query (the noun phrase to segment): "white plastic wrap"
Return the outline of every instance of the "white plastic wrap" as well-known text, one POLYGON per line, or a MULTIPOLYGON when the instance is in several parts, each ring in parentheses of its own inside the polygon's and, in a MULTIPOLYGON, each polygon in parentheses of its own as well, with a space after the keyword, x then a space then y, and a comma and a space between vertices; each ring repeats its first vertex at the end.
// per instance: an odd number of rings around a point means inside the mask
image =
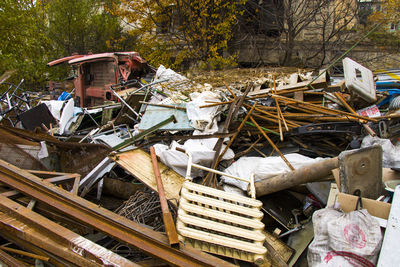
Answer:
POLYGON ((207 105, 211 102, 221 102, 219 95, 211 91, 205 91, 201 93, 194 93, 190 94, 191 101, 186 105, 186 109, 187 115, 191 123, 191 126, 203 132, 203 134, 210 134, 214 133, 218 131, 217 118, 216 118, 222 106, 217 106, 204 108, 200 108, 200 106, 207 105))
POLYGON ((71 123, 70 122, 74 117, 74 101, 73 99, 69 99, 65 105, 62 111, 61 116, 59 122, 59 134, 61 135, 65 133, 67 134, 69 133, 68 130, 67 126, 71 123))
POLYGON ((316 211, 313 216, 314 239, 309 248, 307 258, 310 267, 331 266, 340 266, 344 267, 357 266, 374 266, 377 260, 381 245, 382 237, 379 223, 365 209, 346 213, 341 212, 332 208, 326 208, 316 211))
MULTIPOLYGON (((237 161, 235 162, 224 171, 228 174, 239 177, 248 179, 253 172, 255 176, 255 182, 273 177, 274 176, 290 171, 290 169, 283 160, 279 157, 269 157, 265 158, 259 157, 242 157, 237 161)), ((295 169, 314 163, 318 161, 323 160, 323 158, 318 158, 314 159, 295 153, 285 155, 286 159, 290 162, 295 169)), ((238 187, 245 191, 247 191, 248 183, 234 179, 224 176, 220 177, 224 183, 233 185, 238 187)))
POLYGON ((41 103, 45 103, 53 117, 58 121, 60 120, 61 116, 61 111, 65 102, 66 101, 51 100, 49 101, 41 101, 41 103))
POLYGON ((375 145, 381 145, 383 151, 382 160, 382 166, 385 168, 400 168, 400 146, 398 145, 393 145, 391 141, 388 139, 382 139, 378 137, 373 137, 369 135, 367 135, 363 140, 361 146, 361 148, 368 147, 375 145))
MULTIPOLYGON (((192 162, 203 166, 210 167, 214 157, 215 153, 213 150, 213 148, 218 139, 216 138, 211 138, 209 139, 195 139, 186 141, 183 145, 179 145, 177 142, 173 141, 169 147, 165 145, 159 144, 154 145, 156 153, 160 158, 163 163, 170 167, 175 171, 185 177, 187 167, 188 157, 185 153, 175 150, 176 147, 179 147, 188 151, 192 154, 192 162)), ((224 155, 223 160, 233 159, 235 153, 229 148, 224 155)), ((191 177, 202 176, 203 172, 202 170, 196 168, 192 168, 191 177)))
POLYGON ((166 79, 168 79, 169 82, 173 82, 187 80, 187 78, 177 73, 171 69, 169 67, 168 69, 166 68, 162 65, 160 65, 156 72, 155 76, 154 81, 160 81, 166 79))

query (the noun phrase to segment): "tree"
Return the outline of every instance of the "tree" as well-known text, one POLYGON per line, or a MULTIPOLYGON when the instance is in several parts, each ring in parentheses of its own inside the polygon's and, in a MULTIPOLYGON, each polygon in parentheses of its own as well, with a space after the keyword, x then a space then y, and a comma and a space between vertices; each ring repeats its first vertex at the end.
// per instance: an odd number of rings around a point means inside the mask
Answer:
MULTIPOLYGON (((253 38, 252 48, 259 52, 261 58, 266 50, 266 45, 270 50, 273 49, 281 54, 280 61, 280 65, 296 65, 301 64, 309 66, 319 66, 326 62, 327 51, 338 44, 343 43, 350 36, 349 31, 354 25, 358 12, 356 0, 347 0, 343 1, 335 0, 285 0, 281 1, 277 0, 266 0, 262 1, 248 0, 245 6, 245 11, 239 20, 240 22, 236 30, 242 35, 245 34, 249 38, 253 38), (308 51, 304 55, 300 55, 302 51, 308 51), (313 64, 309 61, 313 58, 313 64), (260 40, 264 38, 264 42, 260 40)), ((249 41, 242 38, 243 43, 249 41)))
POLYGON ((207 68, 218 68, 232 61, 234 57, 224 58, 223 53, 227 48, 228 42, 232 37, 232 27, 237 21, 237 15, 240 14, 240 8, 245 0, 195 0, 191 1, 183 0, 160 0, 156 1, 148 0, 134 1, 122 0, 120 6, 115 6, 114 13, 125 18, 131 27, 130 34, 136 37, 138 50, 148 59, 155 64, 163 62, 176 67, 188 61, 197 62, 207 68))
POLYGON ((327 3, 318 11, 313 22, 312 23, 315 39, 309 40, 299 47, 311 52, 307 52, 303 59, 303 64, 306 64, 312 60, 314 61, 317 67, 323 66, 327 62, 333 61, 332 60, 339 55, 330 52, 337 50, 342 53, 342 49, 348 46, 348 41, 352 41, 352 45, 356 36, 357 37, 359 33, 355 30, 357 27, 357 19, 359 9, 357 1, 349 0, 345 1, 339 0, 335 0, 327 3))
POLYGON ((14 69, 18 72, 11 78, 10 82, 18 83, 23 77, 25 80, 24 87, 36 86, 43 83, 46 78, 43 74, 46 66, 45 65, 46 60, 45 51, 50 47, 45 32, 45 26, 42 18, 40 9, 35 5, 35 1, 27 0, 4 0, 0 2, 0 31, 1 35, 0 42, 0 74, 8 70, 14 69))
POLYGON ((111 3, 98 0, 50 0, 42 2, 43 7, 46 11, 48 22, 48 36, 53 40, 54 54, 55 57, 68 56, 75 52, 83 54, 90 52, 103 52, 115 49, 115 40, 122 39, 122 28, 120 24, 119 19, 108 12, 104 5, 111 3))
POLYGON ((372 25, 378 23, 381 25, 377 31, 373 33, 371 37, 377 44, 389 47, 398 51, 400 48, 400 0, 383 0, 380 4, 378 9, 377 6, 369 8, 371 11, 368 20, 372 25))

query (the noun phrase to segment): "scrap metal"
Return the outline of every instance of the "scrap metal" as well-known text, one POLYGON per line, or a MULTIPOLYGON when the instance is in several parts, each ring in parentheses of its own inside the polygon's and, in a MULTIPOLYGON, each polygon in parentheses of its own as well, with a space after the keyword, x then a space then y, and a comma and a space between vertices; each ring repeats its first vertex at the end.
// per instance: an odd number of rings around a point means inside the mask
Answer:
POLYGON ((17 236, 22 239, 28 240, 33 244, 62 258, 78 266, 100 266, 104 265, 119 266, 139 266, 122 257, 109 251, 102 247, 86 239, 58 224, 3 196, 0 196, 0 228, 17 236))
POLYGON ((169 210, 167 200, 165 196, 165 194, 160 172, 158 165, 158 162, 154 147, 150 147, 150 151, 154 172, 154 174, 156 178, 157 186, 157 190, 159 195, 160 201, 163 217, 164 226, 167 234, 170 245, 174 245, 179 244, 178 236, 176 230, 174 221, 171 213, 169 210))
POLYGON ((50 184, 27 172, 3 161, 0 161, 0 181, 35 199, 44 202, 59 211, 77 220, 111 236, 118 240, 134 246, 153 256, 161 259, 173 265, 188 266, 231 266, 229 263, 214 257, 182 245, 177 249, 169 246, 167 238, 163 235, 109 211, 60 188, 50 184))

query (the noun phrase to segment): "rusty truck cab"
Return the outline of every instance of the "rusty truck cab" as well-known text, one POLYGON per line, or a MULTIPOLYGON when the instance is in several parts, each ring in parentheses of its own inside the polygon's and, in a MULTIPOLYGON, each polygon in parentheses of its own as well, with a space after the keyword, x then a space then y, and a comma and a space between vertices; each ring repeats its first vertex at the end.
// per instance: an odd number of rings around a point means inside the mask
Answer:
POLYGON ((75 88, 75 101, 81 107, 89 107, 101 105, 106 101, 114 101, 116 98, 110 88, 111 85, 134 79, 140 80, 142 76, 153 71, 149 65, 141 58, 137 52, 116 52, 112 53, 106 53, 87 55, 77 55, 58 60, 48 63, 50 67, 66 61, 74 68, 75 74, 74 84, 75 88))

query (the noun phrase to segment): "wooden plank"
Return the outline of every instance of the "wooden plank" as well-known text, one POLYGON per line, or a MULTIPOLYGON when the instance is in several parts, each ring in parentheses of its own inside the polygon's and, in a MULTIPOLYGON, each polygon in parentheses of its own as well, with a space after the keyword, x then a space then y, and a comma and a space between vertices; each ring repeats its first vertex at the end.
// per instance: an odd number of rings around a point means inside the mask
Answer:
MULTIPOLYGON (((153 167, 150 155, 144 151, 139 149, 118 153, 111 155, 110 158, 127 171, 136 178, 152 189, 157 192, 157 187, 156 178, 154 174, 153 167)), ((179 200, 179 195, 182 185, 184 181, 184 177, 180 175, 168 167, 164 163, 159 162, 159 167, 164 188, 166 197, 170 200, 173 199, 179 200)))

